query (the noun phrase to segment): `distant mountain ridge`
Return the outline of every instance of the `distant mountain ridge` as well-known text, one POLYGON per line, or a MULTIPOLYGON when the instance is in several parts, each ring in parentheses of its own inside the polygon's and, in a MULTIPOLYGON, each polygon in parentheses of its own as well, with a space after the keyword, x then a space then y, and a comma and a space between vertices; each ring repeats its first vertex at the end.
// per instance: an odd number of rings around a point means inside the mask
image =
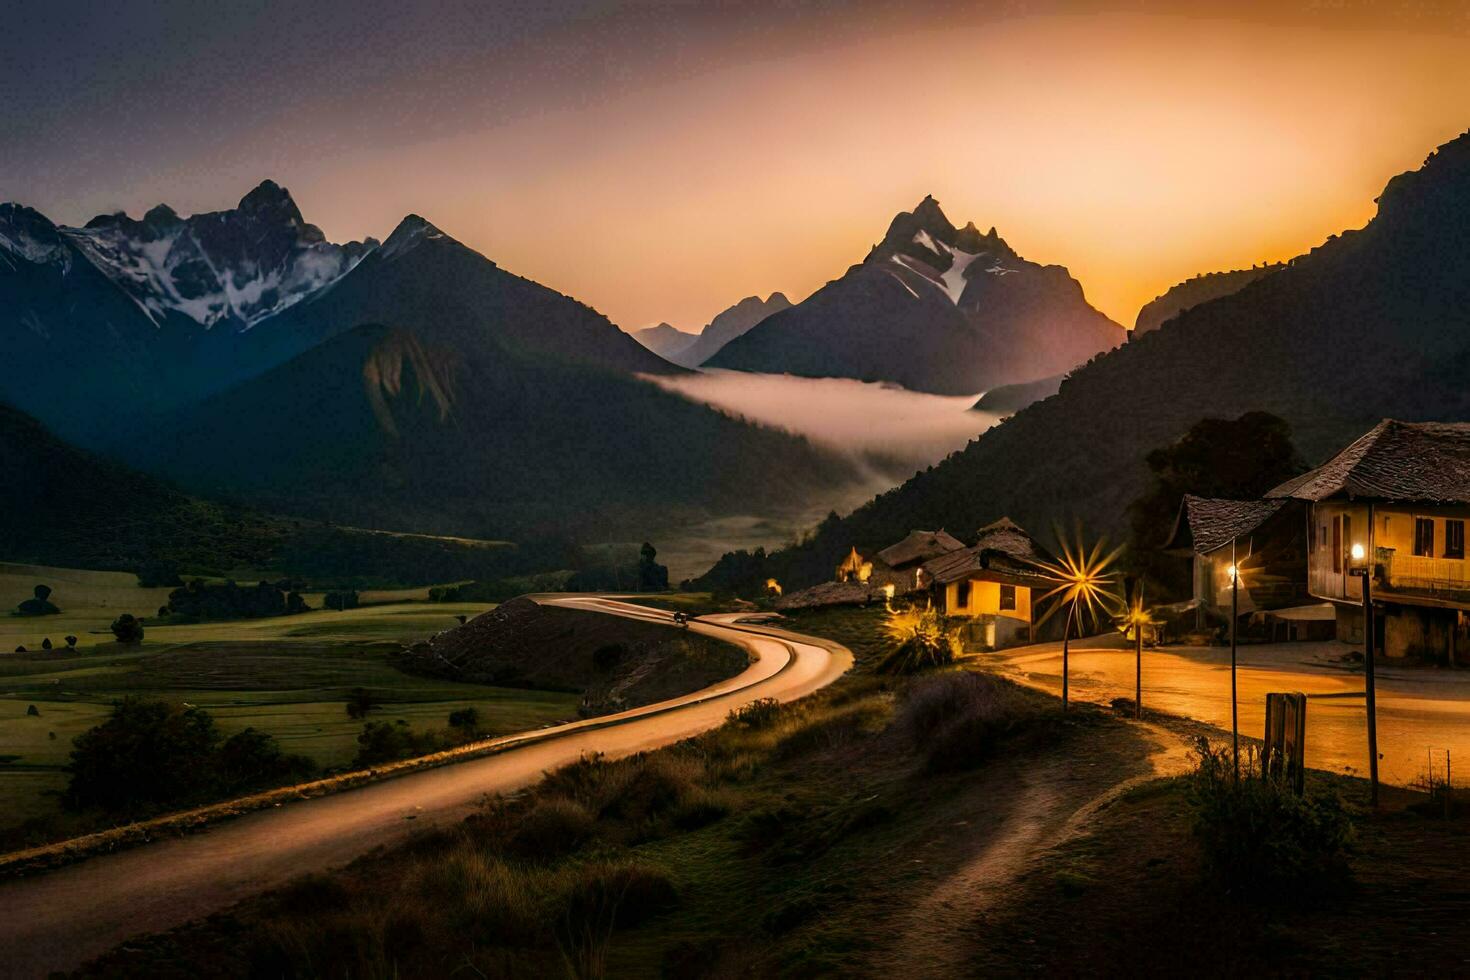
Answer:
POLYGON ((1470 138, 1469 132, 1437 149, 1420 169, 1392 177, 1378 199, 1378 212, 1365 228, 1341 234, 1236 292, 1178 313, 1166 329, 1151 331, 1071 372, 1054 395, 1017 413, 938 465, 868 503, 844 519, 826 522, 807 544, 775 555, 766 571, 790 587, 825 578, 848 548, 881 546, 917 527, 975 528, 1006 515, 1031 528, 1078 519, 1091 534, 1125 534, 1127 507, 1148 484, 1147 452, 1179 438, 1197 421, 1264 410, 1288 420, 1297 447, 1308 462, 1324 459, 1385 418, 1431 421, 1470 420, 1470 237, 1470 138))
POLYGON ((1177 284, 1143 306, 1138 313, 1133 331, 1134 338, 1155 329, 1184 310, 1236 292, 1253 282, 1285 267, 1285 263, 1270 263, 1246 269, 1201 274, 1177 284))
POLYGON ((764 301, 757 295, 748 296, 715 316, 702 330, 692 344, 680 351, 671 359, 683 366, 692 368, 701 366, 733 340, 744 335, 771 316, 793 306, 783 292, 772 292, 764 301))
POLYGON ((712 356, 707 366, 761 372, 892 381, 911 389, 946 394, 971 394, 999 385, 1061 373, 1125 340, 1124 330, 1088 304, 1080 286, 1062 266, 1045 266, 1023 259, 992 229, 983 235, 973 223, 956 229, 931 195, 910 212, 900 212, 864 260, 793 308, 774 314, 712 356))
POLYGON ((632 335, 639 343, 660 356, 671 361, 698 339, 698 335, 681 331, 666 322, 661 322, 655 326, 636 331, 632 335))

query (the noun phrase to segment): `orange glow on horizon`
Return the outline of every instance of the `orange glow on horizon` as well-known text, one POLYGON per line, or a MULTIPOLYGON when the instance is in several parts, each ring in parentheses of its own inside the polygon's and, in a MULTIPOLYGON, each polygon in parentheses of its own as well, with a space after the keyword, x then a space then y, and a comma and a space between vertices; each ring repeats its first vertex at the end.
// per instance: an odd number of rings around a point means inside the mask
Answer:
MULTIPOLYGON (((242 191, 269 175, 291 188, 306 216, 336 239, 386 235, 401 215, 415 211, 508 269, 592 304, 630 331, 662 320, 693 330, 742 296, 780 290, 798 301, 863 257, 894 214, 933 192, 955 224, 994 225, 1023 256, 1069 267, 1092 303, 1127 328, 1147 300, 1194 274, 1286 259, 1372 217, 1376 195, 1392 175, 1419 165, 1431 149, 1470 126, 1470 66, 1463 36, 1355 25, 1138 14, 1100 14, 920 23, 882 37, 850 38, 824 46, 784 46, 765 61, 746 58, 664 79, 654 70, 602 96, 470 127, 437 140, 400 145, 385 137, 361 159, 265 160, 244 155, 237 167, 242 191)), ((179 175, 163 173, 133 192, 165 199, 179 175)), ((252 131, 233 137, 258 147, 273 136, 252 131)))

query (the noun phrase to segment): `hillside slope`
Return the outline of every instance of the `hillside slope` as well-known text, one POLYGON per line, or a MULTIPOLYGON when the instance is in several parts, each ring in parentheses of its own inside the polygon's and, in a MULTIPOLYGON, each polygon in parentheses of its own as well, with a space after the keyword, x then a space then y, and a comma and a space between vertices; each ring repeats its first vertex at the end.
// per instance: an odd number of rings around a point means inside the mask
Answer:
POLYGON ((1005 515, 1040 532, 1056 521, 1081 520, 1089 531, 1123 537, 1126 507, 1145 488, 1147 451, 1176 439, 1202 417, 1231 418, 1257 408, 1280 415, 1292 425, 1296 445, 1308 461, 1321 460, 1386 416, 1414 420, 1470 420, 1470 202, 1470 133, 1442 146, 1421 169, 1393 177, 1380 197, 1378 214, 1363 230, 1343 233, 1237 293, 1192 308, 1155 330, 1073 372, 1055 396, 1030 406, 933 468, 867 504, 846 519, 826 523, 809 546, 780 554, 772 566, 785 586, 826 577, 849 546, 888 544, 914 527, 976 528, 1005 515))
POLYGON ((672 520, 796 507, 855 478, 851 465, 788 434, 757 427, 680 397, 633 375, 680 372, 576 300, 505 272, 420 219, 409 218, 384 245, 323 293, 252 329, 248 349, 268 361, 311 336, 327 338, 286 362, 165 420, 131 450, 155 470, 206 496, 243 496, 270 511, 371 527, 493 538, 623 532, 652 537, 672 520))
POLYGON ((1201 274, 1177 284, 1143 306, 1138 313, 1133 331, 1134 338, 1155 329, 1184 310, 1234 293, 1255 281, 1284 267, 1284 263, 1261 265, 1246 269, 1201 274))

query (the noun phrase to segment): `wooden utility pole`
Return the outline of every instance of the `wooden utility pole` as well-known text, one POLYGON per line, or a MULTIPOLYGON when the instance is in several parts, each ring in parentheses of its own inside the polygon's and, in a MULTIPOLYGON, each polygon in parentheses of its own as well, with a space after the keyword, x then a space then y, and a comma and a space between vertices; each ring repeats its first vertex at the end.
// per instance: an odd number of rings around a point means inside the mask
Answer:
POLYGON ((1237 685, 1237 630, 1238 608, 1238 587, 1240 571, 1235 558, 1235 544, 1232 540, 1232 563, 1230 568, 1232 591, 1232 598, 1230 628, 1231 668, 1232 744, 1234 780, 1238 783, 1239 778, 1238 708, 1237 685))

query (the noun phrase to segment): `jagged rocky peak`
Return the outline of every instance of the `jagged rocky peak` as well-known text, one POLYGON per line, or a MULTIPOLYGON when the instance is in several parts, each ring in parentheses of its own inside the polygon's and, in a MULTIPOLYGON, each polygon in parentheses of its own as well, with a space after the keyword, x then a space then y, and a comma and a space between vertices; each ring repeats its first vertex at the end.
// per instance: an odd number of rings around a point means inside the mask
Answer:
POLYGON ((234 209, 194 214, 184 219, 168 204, 155 205, 138 221, 123 212, 95 217, 82 228, 62 229, 75 245, 135 301, 156 324, 179 316, 208 328, 222 321, 242 329, 299 301, 340 277, 376 245, 371 239, 339 245, 328 242, 320 228, 305 221, 290 192, 273 180, 265 180, 242 197, 234 209))
POLYGON ((29 207, 13 203, 0 204, 0 256, 5 254, 34 263, 45 263, 65 254, 65 246, 57 227, 39 212, 29 207))

